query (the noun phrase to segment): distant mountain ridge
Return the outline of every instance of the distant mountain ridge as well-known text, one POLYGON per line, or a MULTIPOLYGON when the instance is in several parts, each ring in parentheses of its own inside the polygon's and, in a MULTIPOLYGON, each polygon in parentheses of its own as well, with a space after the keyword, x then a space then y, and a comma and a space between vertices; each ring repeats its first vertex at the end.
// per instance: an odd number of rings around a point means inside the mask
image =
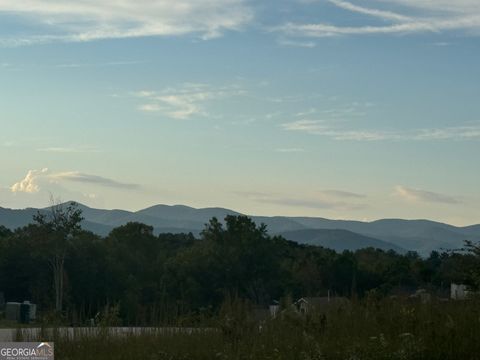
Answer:
POLYGON ((371 247, 388 251, 389 250, 393 250, 399 253, 405 253, 406 249, 387 242, 355 233, 347 230, 335 229, 308 229, 304 230, 298 230, 281 233, 282 236, 289 240, 309 245, 314 245, 332 249, 338 252, 341 252, 346 249, 354 251, 364 248, 371 247))
MULTIPOLYGON (((309 217, 261 216, 250 216, 257 224, 264 223, 271 235, 281 235, 290 240, 306 244, 324 246, 340 251, 345 250, 354 250, 366 247, 374 247, 386 250, 391 249, 399 252, 416 251, 423 255, 428 254, 432 250, 455 249, 463 245, 464 240, 480 241, 480 224, 464 227, 458 227, 434 221, 424 220, 384 219, 371 222, 351 221, 309 217)), ((188 232, 198 235, 213 216, 222 220, 228 215, 241 215, 231 209, 217 208, 207 208, 197 209, 182 205, 158 205, 134 212, 123 210, 113 210, 95 209, 79 204, 84 218, 83 227, 102 236, 107 235, 112 229, 132 221, 141 222, 154 227, 156 233, 167 232, 177 233, 188 232)), ((0 207, 0 225, 13 229, 24 226, 32 222, 32 217, 39 209, 28 208, 21 210, 6 209, 0 207)), ((49 209, 40 209, 41 212, 49 209)))

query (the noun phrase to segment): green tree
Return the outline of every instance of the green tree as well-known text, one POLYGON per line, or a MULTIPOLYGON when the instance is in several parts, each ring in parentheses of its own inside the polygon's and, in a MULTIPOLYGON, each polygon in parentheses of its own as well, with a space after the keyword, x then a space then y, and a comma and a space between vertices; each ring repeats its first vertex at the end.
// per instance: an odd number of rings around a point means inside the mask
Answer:
POLYGON ((473 285, 477 288, 480 288, 480 243, 475 243, 471 241, 467 240, 465 242, 465 248, 470 255, 474 258, 473 266, 472 266, 470 271, 473 285))
POLYGON ((7 228, 1 225, 0 226, 0 240, 4 239, 12 235, 12 232, 7 228))
POLYGON ((225 221, 225 229, 216 219, 212 219, 202 234, 202 238, 205 243, 212 243, 210 259, 214 261, 218 273, 221 277, 221 285, 225 291, 235 292, 231 295, 243 296, 255 303, 268 303, 272 296, 278 296, 279 281, 282 271, 278 254, 280 249, 276 241, 268 236, 266 226, 262 224, 258 226, 249 218, 245 216, 226 216, 225 221))
POLYGON ((48 271, 48 269, 44 269, 44 261, 36 255, 39 244, 38 228, 33 225, 29 225, 18 230, 6 237, 0 239, 0 288, 6 295, 10 301, 34 300, 39 304, 46 304, 51 301, 49 292, 44 290, 49 288, 51 283, 51 276, 48 271))
POLYGON ((106 265, 108 250, 104 239, 88 231, 83 231, 74 237, 71 247, 74 251, 69 251, 65 264, 65 272, 66 276, 65 289, 65 299, 64 303, 70 311, 70 315, 76 316, 78 315, 82 318, 91 318, 105 307, 110 289, 109 284, 114 280, 108 274, 106 265))
POLYGON ((52 202, 49 212, 38 212, 33 219, 35 223, 40 229, 42 234, 42 245, 43 256, 45 256, 52 271, 55 296, 55 310, 60 313, 63 308, 65 268, 65 260, 68 252, 71 248, 74 237, 80 233, 81 229, 82 213, 77 204, 71 201, 68 205, 52 202))

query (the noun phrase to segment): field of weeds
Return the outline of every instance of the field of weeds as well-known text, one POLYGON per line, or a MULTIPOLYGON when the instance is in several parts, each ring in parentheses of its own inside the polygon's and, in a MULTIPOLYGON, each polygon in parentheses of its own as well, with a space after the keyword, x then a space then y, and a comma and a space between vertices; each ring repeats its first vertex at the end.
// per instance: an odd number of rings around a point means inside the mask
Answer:
POLYGON ((37 339, 55 341, 56 355, 59 360, 93 359, 103 360, 112 359, 172 359, 200 359, 204 360, 219 359, 273 359, 298 360, 326 359, 480 359, 480 302, 476 300, 457 302, 448 301, 444 302, 436 301, 424 304, 391 299, 375 300, 367 299, 325 311, 313 311, 303 316, 287 309, 275 318, 260 323, 251 317, 248 306, 240 302, 233 303, 223 309, 217 319, 210 319, 208 328, 199 327, 194 331, 164 330, 117 335, 108 331, 108 326, 102 330, 71 337, 54 331, 48 335, 52 339, 37 339))

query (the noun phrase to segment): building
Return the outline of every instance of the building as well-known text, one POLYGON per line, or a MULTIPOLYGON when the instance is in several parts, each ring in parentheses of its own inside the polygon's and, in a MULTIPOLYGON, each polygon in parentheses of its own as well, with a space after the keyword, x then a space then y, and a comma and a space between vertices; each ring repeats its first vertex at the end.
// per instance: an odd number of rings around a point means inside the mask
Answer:
POLYGON ((273 301, 273 302, 269 307, 270 316, 273 318, 275 318, 280 311, 280 305, 278 301, 273 301))
POLYGON ((312 311, 326 312, 333 310, 337 310, 348 305, 350 302, 347 298, 341 297, 332 297, 328 296, 326 297, 307 297, 301 298, 294 303, 293 305, 298 312, 302 314, 306 314, 312 311))
POLYGON ((6 303, 5 310, 5 316, 6 320, 19 322, 24 323, 29 323, 36 320, 36 304, 33 304, 28 301, 22 303, 14 302, 10 302, 6 303))
POLYGON ((20 303, 16 302, 7 302, 5 308, 5 319, 11 321, 19 321, 20 317, 20 303))
POLYGON ((467 299, 470 293, 470 291, 468 291, 468 289, 467 285, 461 284, 456 284, 452 283, 451 285, 450 294, 450 298, 453 300, 463 300, 467 299))
POLYGON ((409 296, 409 299, 419 300, 421 303, 425 304, 431 302, 432 297, 430 293, 425 289, 418 289, 415 293, 409 296))

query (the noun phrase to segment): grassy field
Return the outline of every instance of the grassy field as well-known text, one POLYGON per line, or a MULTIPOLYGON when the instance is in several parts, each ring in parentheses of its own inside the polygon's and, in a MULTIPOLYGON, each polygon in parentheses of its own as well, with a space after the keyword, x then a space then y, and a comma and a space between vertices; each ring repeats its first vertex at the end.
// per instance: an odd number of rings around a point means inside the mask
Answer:
POLYGON ((216 324, 214 328, 192 332, 164 331, 154 334, 115 336, 104 330, 95 335, 83 335, 72 339, 58 334, 52 337, 55 342, 57 359, 63 360, 90 359, 104 360, 109 359, 206 359, 283 359, 287 360, 344 359, 480 359, 480 302, 476 300, 460 302, 433 302, 425 304, 389 299, 375 301, 371 299, 345 305, 341 308, 300 316, 288 310, 278 317, 259 324, 252 319, 245 304, 234 304, 225 308, 217 319, 211 320, 209 325, 216 324))

